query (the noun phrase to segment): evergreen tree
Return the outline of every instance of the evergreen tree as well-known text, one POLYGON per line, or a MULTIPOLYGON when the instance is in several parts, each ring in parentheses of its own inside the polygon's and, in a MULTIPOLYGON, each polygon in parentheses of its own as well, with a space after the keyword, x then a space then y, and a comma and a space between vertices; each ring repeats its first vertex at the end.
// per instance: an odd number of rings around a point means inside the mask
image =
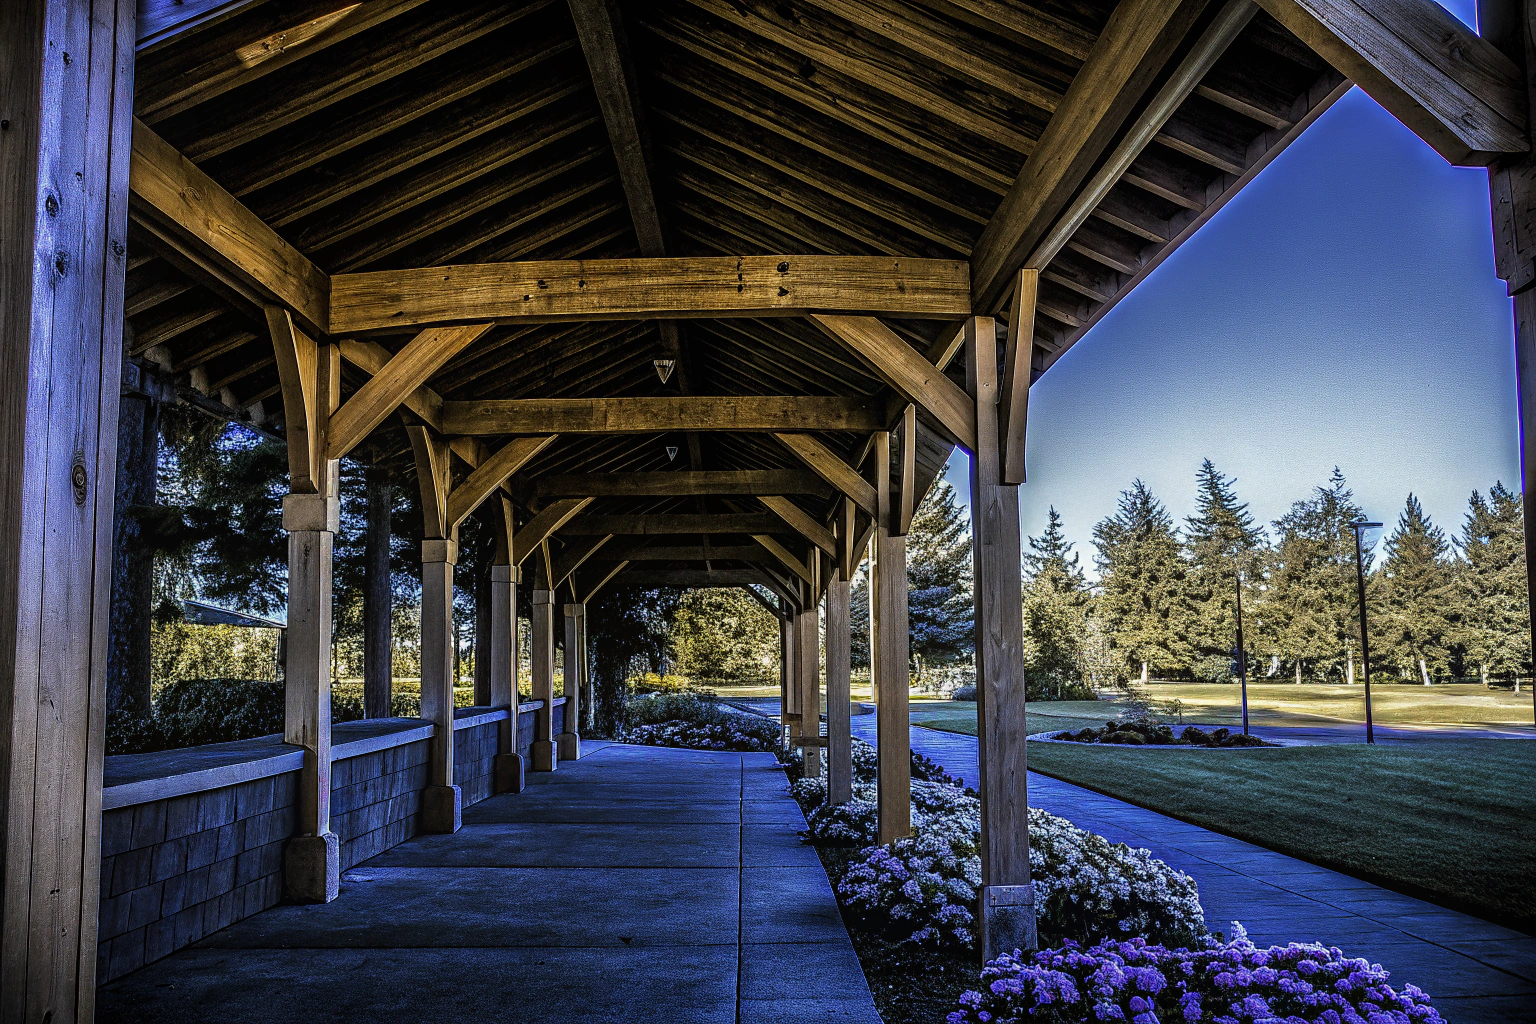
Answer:
POLYGON ((1429 520, 1416 496, 1410 493, 1394 532, 1385 541, 1386 558, 1380 574, 1385 608, 1380 628, 1380 664, 1395 667, 1401 676, 1416 678, 1423 673, 1442 674, 1450 670, 1452 630, 1456 619, 1453 567, 1447 558, 1452 548, 1443 531, 1429 520))
POLYGON ((1530 671, 1531 649, 1521 496, 1498 482, 1485 497, 1473 491, 1459 544, 1461 559, 1457 569, 1457 587, 1463 612, 1454 635, 1471 663, 1485 677, 1510 677, 1530 671))
POLYGON ((968 524, 951 484, 941 479, 928 493, 912 518, 907 543, 908 612, 912 654, 920 665, 925 662, 949 662, 969 655, 974 649, 974 639, 971 546, 968 524))
POLYGON ((697 681, 725 681, 757 684, 776 679, 780 648, 779 621, 750 595, 738 588, 692 590, 685 593, 678 607, 672 629, 672 642, 677 670, 697 681))
POLYGON ((1023 630, 1027 698, 1035 700, 1092 695, 1083 687, 1084 667, 1084 627, 1090 596, 1072 544, 1065 537, 1059 512, 1051 506, 1044 533, 1028 539, 1030 552, 1024 555, 1023 630))
POLYGON ((1112 648, 1121 656, 1123 669, 1133 675, 1145 670, 1176 670, 1188 667, 1191 653, 1187 640, 1192 612, 1188 599, 1188 568, 1169 512, 1139 478, 1120 497, 1117 512, 1096 525, 1093 534, 1101 583, 1099 605, 1111 637, 1112 648))
POLYGON ((1355 537, 1351 524, 1364 516, 1340 470, 1336 466, 1326 486, 1317 487, 1309 498, 1298 501, 1273 525, 1279 537, 1269 575, 1269 588, 1261 619, 1262 641, 1302 675, 1344 674, 1344 659, 1359 655, 1355 537))
MULTIPOLYGON (((1223 476, 1208 458, 1197 473, 1196 514, 1186 520, 1186 548, 1190 562, 1189 597, 1195 609, 1188 640, 1196 657, 1191 667, 1198 678, 1229 679, 1236 645, 1236 588, 1241 578, 1245 609, 1250 623, 1256 618, 1267 544, 1262 528, 1255 523, 1246 503, 1238 501, 1233 480, 1223 476)), ((1245 630, 1245 646, 1249 647, 1251 665, 1255 634, 1245 630)))

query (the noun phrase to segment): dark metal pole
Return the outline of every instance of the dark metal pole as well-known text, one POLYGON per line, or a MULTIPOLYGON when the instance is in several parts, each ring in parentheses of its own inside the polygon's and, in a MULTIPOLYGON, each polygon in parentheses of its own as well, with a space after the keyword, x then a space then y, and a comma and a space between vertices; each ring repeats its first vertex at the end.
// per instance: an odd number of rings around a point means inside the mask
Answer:
POLYGON ((1365 694, 1366 733, 1368 745, 1374 743, 1370 686, 1369 647, 1367 626, 1366 593, 1363 569, 1362 530, 1359 526, 1354 528, 1357 552, 1357 578, 1362 646, 1362 664, 1365 694))
POLYGON ((1241 593, 1241 572, 1240 567, 1236 572, 1236 635, 1238 662, 1241 688, 1243 735, 1249 735, 1249 718, 1248 697, 1246 687, 1246 653, 1243 636, 1241 593))

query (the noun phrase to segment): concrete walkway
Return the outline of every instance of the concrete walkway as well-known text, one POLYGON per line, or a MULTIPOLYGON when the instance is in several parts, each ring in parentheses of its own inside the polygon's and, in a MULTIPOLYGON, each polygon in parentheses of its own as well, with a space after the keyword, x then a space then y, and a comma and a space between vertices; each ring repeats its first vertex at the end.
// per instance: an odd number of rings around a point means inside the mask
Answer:
MULTIPOLYGON (((1321 941, 1384 965, 1398 985, 1410 982, 1426 990, 1450 1024, 1504 1024, 1508 1022, 1536 1022, 1536 938, 1447 909, 1032 772, 1028 776, 1030 802, 1114 841, 1143 848, 1196 879, 1209 926, 1225 932, 1233 919, 1242 922, 1255 942, 1321 941)), ((913 726, 912 746, 973 786, 978 782, 976 738, 913 726)), ((876 741, 874 717, 853 718, 854 734, 872 743, 876 741)), ((1531 879, 1512 879, 1511 884, 1532 885, 1531 879)), ((1478 856, 1472 840, 1467 856, 1478 856)))
POLYGON ((465 810, 463 830, 454 836, 419 836, 345 873, 340 897, 329 906, 276 906, 99 990, 99 1022, 287 1022, 297 1020, 419 1022, 625 1021, 880 1024, 819 858, 795 834, 806 824, 771 756, 588 743, 584 757, 552 774, 531 774, 525 793, 495 797, 465 810))

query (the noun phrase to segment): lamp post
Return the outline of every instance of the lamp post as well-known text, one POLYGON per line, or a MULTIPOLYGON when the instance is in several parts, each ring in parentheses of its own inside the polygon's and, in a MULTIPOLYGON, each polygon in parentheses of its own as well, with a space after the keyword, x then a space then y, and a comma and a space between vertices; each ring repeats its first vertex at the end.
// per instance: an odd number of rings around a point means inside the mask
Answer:
POLYGON ((1235 570, 1236 590, 1236 631, 1237 657, 1241 688, 1242 718, 1243 733, 1246 737, 1249 733, 1249 718, 1248 697, 1246 687, 1246 652, 1243 637, 1243 627, 1241 593, 1242 586, 1241 571, 1240 567, 1235 570))
POLYGON ((1362 665, 1365 694, 1366 729, 1366 741, 1369 745, 1374 743, 1370 685, 1369 650, 1367 623, 1366 594, 1363 566, 1363 546, 1362 535, 1365 530, 1382 528, 1382 524, 1361 520, 1349 524, 1355 535, 1357 558, 1357 580, 1362 648, 1362 665))

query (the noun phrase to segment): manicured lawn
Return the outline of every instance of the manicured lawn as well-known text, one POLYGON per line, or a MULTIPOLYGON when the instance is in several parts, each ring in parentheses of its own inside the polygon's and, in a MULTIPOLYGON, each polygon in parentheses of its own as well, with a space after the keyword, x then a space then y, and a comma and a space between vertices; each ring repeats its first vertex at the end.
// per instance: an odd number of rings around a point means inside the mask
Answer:
POLYGON ((1360 744, 1253 750, 1132 750, 1031 743, 1028 755, 1031 769, 1232 836, 1530 932, 1536 930, 1536 740, 1427 740, 1409 745, 1367 747, 1360 744))
MULTIPOLYGON (((1427 687, 1418 684, 1384 683, 1372 677, 1373 720, 1380 725, 1533 725, 1532 695, 1527 691, 1515 695, 1512 690, 1484 689, 1480 684, 1450 684, 1427 687)), ((1257 725, 1314 725, 1323 722, 1364 722, 1364 686, 1273 683, 1250 683, 1249 690, 1250 718, 1257 725)), ((1235 685, 1209 684, 1153 683, 1147 687, 1149 696, 1160 701, 1179 700, 1185 720, 1227 724, 1240 723, 1240 688, 1235 685)))
MULTIPOLYGON (((1059 701, 1028 704, 1027 725, 1030 733, 1058 730, 1078 730, 1085 727, 1101 727, 1118 713, 1119 705, 1109 701, 1059 701)), ((935 701, 920 703, 913 701, 910 716, 913 724, 944 731, 976 735, 976 704, 972 702, 935 701)))

